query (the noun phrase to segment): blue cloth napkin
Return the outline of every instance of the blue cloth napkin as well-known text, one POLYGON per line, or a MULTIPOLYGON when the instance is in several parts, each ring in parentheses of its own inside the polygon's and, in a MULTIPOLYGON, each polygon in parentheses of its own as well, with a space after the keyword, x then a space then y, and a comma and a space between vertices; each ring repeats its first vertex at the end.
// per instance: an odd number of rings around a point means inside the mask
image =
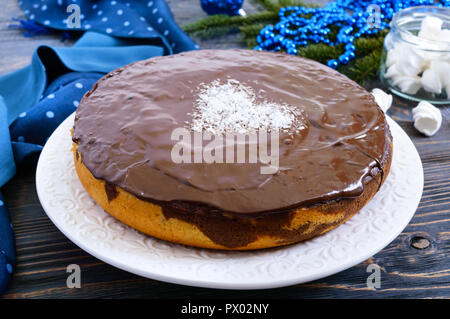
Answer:
POLYGON ((0 293, 5 289, 13 272, 13 268, 15 257, 12 226, 9 220, 8 212, 5 206, 3 197, 0 191, 0 293))
MULTIPOLYGON (((164 0, 145 1, 135 0, 122 1, 56 0, 21 0, 19 4, 28 19, 48 28, 60 30, 75 31, 83 34, 72 47, 59 47, 39 46, 33 54, 31 64, 19 70, 0 77, 0 188, 15 174, 16 166, 35 164, 42 147, 55 128, 69 115, 75 110, 84 94, 103 75, 119 67, 142 59, 196 49, 196 44, 182 32, 175 22, 168 6, 164 0), (75 29, 67 27, 66 21, 68 16, 67 5, 76 4, 80 7, 80 28, 75 29)), ((15 257, 13 231, 2 195, 0 194, 0 294, 4 291, 13 272, 15 257)))
POLYGON ((26 17, 31 20, 45 26, 60 30, 67 30, 96 31, 114 36, 135 39, 158 39, 172 49, 174 53, 191 50, 198 47, 177 25, 167 4, 164 0, 127 0, 123 1, 99 0, 20 0, 19 4, 23 10, 26 17), (71 14, 76 12, 67 8, 71 5, 78 5, 80 10, 80 28, 69 28, 67 22, 72 22, 71 14))

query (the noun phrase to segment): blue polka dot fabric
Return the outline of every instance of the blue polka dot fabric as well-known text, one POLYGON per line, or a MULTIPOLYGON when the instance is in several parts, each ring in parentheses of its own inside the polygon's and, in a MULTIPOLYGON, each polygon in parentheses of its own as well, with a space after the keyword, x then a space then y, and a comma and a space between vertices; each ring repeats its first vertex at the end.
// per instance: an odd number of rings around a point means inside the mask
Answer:
POLYGON ((94 31, 119 37, 134 38, 159 38, 176 53, 198 48, 194 42, 186 35, 182 31, 175 21, 168 5, 164 0, 129 0, 125 1, 107 0, 21 0, 19 4, 27 18, 47 27, 61 30, 78 31, 94 31), (79 13, 79 27, 68 27, 68 19, 72 20, 71 13, 79 13), (79 12, 74 10, 70 5, 75 5, 79 7, 79 12))
POLYGON ((15 256, 14 248, 13 235, 12 225, 11 225, 2 194, 0 192, 0 293, 4 290, 9 281, 10 276, 12 275, 15 256))
MULTIPOLYGON (((22 165, 35 165, 40 152, 51 134, 65 118, 75 111, 83 96, 101 76, 119 67, 136 61, 198 48, 193 41, 182 32, 175 22, 168 6, 163 0, 143 1, 127 1, 37 0, 29 1, 18 1, 27 18, 47 28, 72 31, 81 38, 71 47, 59 47, 39 46, 32 55, 31 64, 19 70, 0 77, 0 188, 11 178, 22 165), (67 27, 68 12, 66 7, 74 3, 80 7, 80 27, 75 29, 67 27)), ((5 290, 14 270, 15 256, 13 230, 2 194, 0 193, 0 294, 5 290)))
POLYGON ((69 72, 58 77, 47 87, 38 103, 26 111, 19 114, 17 119, 10 126, 10 133, 16 165, 25 165, 30 162, 33 162, 33 158, 37 158, 42 147, 51 134, 65 118, 75 111, 81 99, 86 91, 91 88, 96 81, 103 75, 103 73, 83 72, 69 72))

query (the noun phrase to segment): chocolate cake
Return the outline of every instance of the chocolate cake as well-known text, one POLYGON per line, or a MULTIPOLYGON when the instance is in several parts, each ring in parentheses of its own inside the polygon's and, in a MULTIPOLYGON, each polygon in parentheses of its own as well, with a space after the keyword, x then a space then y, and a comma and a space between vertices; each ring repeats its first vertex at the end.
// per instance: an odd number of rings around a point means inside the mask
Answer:
POLYGON ((140 61, 116 70, 106 75, 84 96, 77 110, 73 134, 75 166, 81 182, 93 198, 109 213, 124 223, 151 236, 178 243, 205 248, 242 250, 265 248, 289 244, 315 237, 338 226, 355 214, 375 195, 388 174, 392 157, 392 140, 385 116, 370 93, 340 73, 314 61, 284 54, 246 50, 200 50, 140 61), (264 163, 177 162, 173 160, 174 131, 182 127, 189 132, 208 132, 214 136, 232 133, 239 122, 240 135, 269 128, 278 135, 279 164, 272 174, 261 174, 264 163), (224 124, 223 115, 230 110, 234 111, 224 124), (231 101, 221 101, 229 96, 231 101))

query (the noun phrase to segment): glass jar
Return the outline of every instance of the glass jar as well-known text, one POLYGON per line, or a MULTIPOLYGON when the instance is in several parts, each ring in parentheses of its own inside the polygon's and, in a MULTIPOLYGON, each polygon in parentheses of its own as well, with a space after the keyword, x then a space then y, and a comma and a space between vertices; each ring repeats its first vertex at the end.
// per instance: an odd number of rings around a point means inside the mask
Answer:
POLYGON ((381 63, 380 78, 384 85, 394 93, 402 97, 417 101, 426 101, 436 104, 450 103, 450 8, 431 6, 419 6, 405 9, 396 13, 391 22, 391 29, 385 38, 381 63), (439 20, 443 22, 441 28, 449 31, 434 32, 439 24, 439 20), (422 22, 427 19, 423 27, 422 22))

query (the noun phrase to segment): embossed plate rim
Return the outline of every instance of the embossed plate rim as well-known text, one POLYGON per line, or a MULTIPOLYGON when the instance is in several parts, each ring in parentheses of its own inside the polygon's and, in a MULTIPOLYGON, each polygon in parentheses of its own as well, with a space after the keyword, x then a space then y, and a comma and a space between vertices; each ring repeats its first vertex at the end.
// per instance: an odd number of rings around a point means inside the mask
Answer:
POLYGON ((73 113, 57 129, 48 140, 40 156, 36 173, 36 186, 39 199, 47 215, 62 233, 83 250, 105 262, 123 270, 148 278, 178 284, 201 287, 227 289, 263 289, 280 287, 297 284, 319 279, 342 271, 360 263, 374 255, 394 240, 407 225, 413 216, 421 198, 423 189, 423 170, 421 160, 413 143, 397 123, 387 117, 394 139, 394 158, 391 172, 382 188, 365 208, 346 223, 324 235, 309 241, 284 247, 253 252, 219 252, 168 243, 142 234, 122 224, 106 213, 93 201, 81 185, 76 175, 70 151, 58 154, 59 146, 68 147, 72 144, 69 133, 74 117, 73 113), (388 201, 397 195, 403 201, 395 201, 395 206, 389 206, 395 213, 389 221, 388 211, 373 213, 375 208, 382 208, 382 202, 388 201), (369 229, 379 237, 366 239, 364 243, 370 247, 358 247, 361 242, 356 241, 359 224, 367 228, 362 231, 364 238, 371 236, 369 229), (403 169, 409 173, 400 180, 395 171, 403 169), (357 250, 357 255, 344 255, 349 247, 351 251, 357 250), (405 183, 398 194, 393 187, 405 183), (326 243, 334 249, 326 250, 326 243), (394 220, 394 216, 401 215, 399 220, 394 220), (413 180, 406 183, 405 178, 413 180), (302 262, 295 264, 300 258, 302 262), (78 205, 80 209, 73 209, 78 205))

